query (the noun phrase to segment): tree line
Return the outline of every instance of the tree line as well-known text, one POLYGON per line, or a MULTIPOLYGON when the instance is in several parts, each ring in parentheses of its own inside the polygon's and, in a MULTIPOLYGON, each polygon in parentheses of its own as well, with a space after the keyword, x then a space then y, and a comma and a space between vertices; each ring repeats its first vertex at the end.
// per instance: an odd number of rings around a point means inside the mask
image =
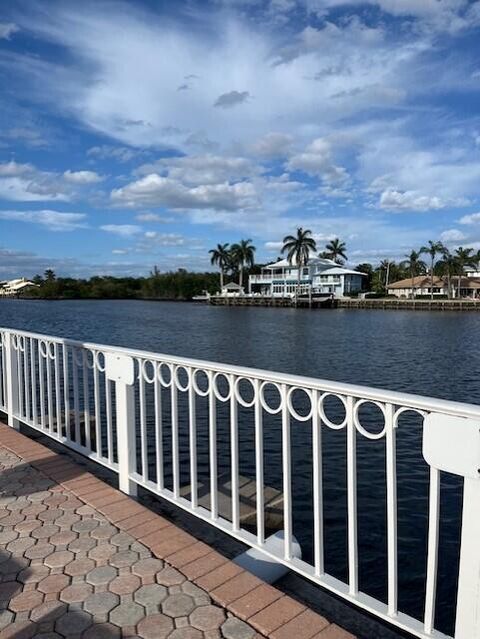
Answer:
MULTIPOLYGON (((256 248, 250 239, 243 239, 233 244, 219 244, 209 251, 211 264, 218 266, 219 272, 191 272, 181 268, 176 271, 161 272, 155 265, 147 277, 129 277, 97 276, 86 278, 57 277, 53 270, 49 269, 42 275, 36 275, 32 280, 39 286, 28 290, 25 296, 46 299, 148 299, 187 300, 204 293, 214 294, 224 286, 226 278, 237 282, 242 286, 250 274, 258 274, 264 265, 255 262, 256 248)), ((480 252, 470 248, 460 247, 452 252, 439 241, 429 241, 427 245, 412 251, 401 261, 383 260, 376 266, 369 263, 358 264, 354 269, 365 274, 365 289, 380 294, 386 294, 389 284, 404 279, 411 279, 411 287, 415 292, 415 278, 420 275, 430 276, 431 280, 431 296, 433 296, 434 277, 441 277, 447 284, 448 298, 452 296, 454 285, 460 289, 461 277, 467 268, 480 270, 480 252)), ((288 262, 300 266, 299 272, 316 253, 320 257, 331 259, 341 266, 347 261, 347 245, 337 237, 326 243, 324 250, 319 251, 311 230, 298 227, 296 233, 283 238, 281 253, 286 255, 288 262)), ((300 286, 300 276, 297 283, 297 292, 300 286)))

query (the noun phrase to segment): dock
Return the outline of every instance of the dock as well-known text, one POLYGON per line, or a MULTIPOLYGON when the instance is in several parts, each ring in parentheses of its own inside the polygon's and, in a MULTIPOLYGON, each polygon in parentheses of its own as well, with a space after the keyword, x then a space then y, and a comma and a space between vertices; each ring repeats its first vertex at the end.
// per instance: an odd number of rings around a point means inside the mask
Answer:
POLYGON ((376 299, 342 298, 337 298, 336 308, 357 309, 378 309, 393 310, 438 311, 480 311, 480 300, 468 300, 464 299, 456 300, 433 300, 417 299, 413 300, 409 299, 386 298, 376 299))
POLYGON ((301 296, 297 298, 290 296, 264 296, 260 295, 240 296, 227 296, 217 295, 208 297, 208 301, 211 305, 220 306, 246 306, 269 307, 292 308, 292 307, 311 308, 336 308, 336 300, 331 297, 319 296, 301 296))

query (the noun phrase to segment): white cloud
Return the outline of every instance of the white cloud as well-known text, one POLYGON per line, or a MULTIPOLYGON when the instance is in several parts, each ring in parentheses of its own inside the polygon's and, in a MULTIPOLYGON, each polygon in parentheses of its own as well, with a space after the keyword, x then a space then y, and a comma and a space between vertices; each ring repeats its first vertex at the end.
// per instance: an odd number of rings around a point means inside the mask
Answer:
POLYGON ((467 236, 458 229, 449 229, 441 233, 440 238, 441 241, 447 243, 455 242, 459 242, 467 239, 467 236))
POLYGON ((100 145, 89 148, 86 155, 88 156, 100 159, 113 159, 119 162, 128 162, 145 152, 144 151, 127 147, 107 145, 100 145))
POLYGON ((177 181, 170 178, 166 178, 153 173, 118 189, 114 189, 111 194, 112 203, 128 207, 151 206, 163 206, 173 209, 214 209, 231 211, 254 206, 257 202, 257 195, 252 184, 247 182, 241 182, 234 184, 225 183, 219 184, 205 185, 189 188, 177 181))
POLYGON ((52 231, 70 231, 87 226, 85 222, 87 215, 80 213, 67 213, 50 210, 26 211, 9 210, 5 211, 0 211, 0 219, 14 221, 31 223, 40 225, 45 227, 52 231))
POLYGON ((5 39, 9 40, 13 34, 19 31, 19 29, 17 25, 13 23, 6 23, 0 22, 0 39, 5 39))
POLYGON ((64 172, 63 176, 66 181, 75 184, 81 185, 85 185, 97 183, 103 180, 104 178, 95 172, 87 170, 74 171, 68 170, 64 172))
POLYGON ((463 216, 459 221, 460 224, 468 225, 480 223, 480 212, 476 213, 463 216))
POLYGON ((342 182, 348 178, 348 174, 345 168, 333 164, 331 144, 326 140, 322 138, 316 138, 303 152, 292 155, 286 164, 286 168, 290 170, 299 170, 312 176, 316 176, 320 177, 327 182, 342 182))
POLYGON ((189 185, 210 184, 216 184, 226 181, 239 180, 257 175, 262 170, 245 157, 221 156, 210 154, 167 158, 163 158, 153 163, 145 164, 138 168, 135 173, 142 175, 160 172, 166 173, 168 177, 189 185))
POLYGON ((154 213, 144 213, 136 215, 136 220, 143 222, 165 223, 171 223, 175 219, 167 217, 154 213))
POLYGON ((32 165, 28 164, 21 164, 13 160, 4 163, 0 163, 0 177, 15 177, 23 175, 26 173, 30 173, 33 169, 32 165))
POLYGON ((424 211, 443 209, 448 204, 435 196, 426 196, 414 191, 406 191, 402 192, 394 189, 389 189, 381 193, 379 203, 380 208, 390 210, 405 211, 409 210, 418 211, 424 211))
POLYGON ((103 225, 99 228, 106 232, 111 233, 117 235, 121 237, 130 237, 138 234, 142 232, 142 227, 137 225, 124 224, 120 225, 112 224, 103 225))
POLYGON ((288 155, 294 139, 292 135, 276 132, 269 132, 254 143, 251 148, 253 153, 261 157, 269 158, 284 157, 288 155))

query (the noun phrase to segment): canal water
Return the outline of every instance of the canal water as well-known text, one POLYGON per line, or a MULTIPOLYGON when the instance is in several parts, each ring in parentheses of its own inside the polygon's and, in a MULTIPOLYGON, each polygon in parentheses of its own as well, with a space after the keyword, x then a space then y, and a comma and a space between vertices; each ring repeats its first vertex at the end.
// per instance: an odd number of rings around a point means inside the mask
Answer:
MULTIPOLYGON (((143 349, 168 354, 242 365, 480 404, 480 313, 361 310, 325 310, 216 307, 190 303, 123 301, 47 301, 0 300, 0 325, 70 338, 143 349)), ((397 459, 399 514, 399 609, 421 619, 425 586, 428 486, 428 469, 421 456, 421 429, 419 420, 407 416, 399 425, 397 459)), ((358 438, 358 461, 360 589, 385 601, 386 579, 386 530, 384 442, 358 438)), ((345 581, 347 576, 346 545, 346 475, 344 431, 324 430, 325 547, 327 572, 345 581)), ((459 521, 461 510, 461 485, 456 477, 442 476, 441 544, 437 601, 437 627, 453 635, 454 591, 458 567, 459 521)), ((312 495, 311 432, 307 424, 292 423, 292 455, 294 510, 294 532, 302 545, 305 559, 311 560, 313 544, 312 525, 312 495)), ((265 484, 282 489, 280 427, 272 421, 265 430, 265 484)), ((252 424, 240 414, 240 466, 242 474, 254 477, 252 424)), ((206 436, 199 443, 199 480, 208 475, 208 444, 206 436)), ((219 470, 229 468, 228 428, 219 447, 219 470)), ((206 417, 199 413, 200 429, 206 417)))

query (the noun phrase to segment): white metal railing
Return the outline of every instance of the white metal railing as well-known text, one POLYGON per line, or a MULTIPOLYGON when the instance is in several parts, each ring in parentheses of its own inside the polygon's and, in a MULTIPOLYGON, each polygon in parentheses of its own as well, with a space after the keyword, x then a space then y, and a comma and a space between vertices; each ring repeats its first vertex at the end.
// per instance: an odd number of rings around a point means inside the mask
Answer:
POLYGON ((440 476, 443 471, 463 477, 463 510, 458 588, 451 596, 456 605, 455 639, 480 638, 480 406, 272 372, 51 337, 0 328, 0 410, 7 414, 9 426, 16 427, 23 423, 119 473, 119 489, 134 496, 139 485, 168 500, 249 545, 259 549, 305 577, 375 615, 419 637, 448 637, 435 629, 441 496, 440 476), (421 420, 423 431, 422 454, 429 467, 428 534, 423 615, 419 620, 399 610, 397 474, 397 436, 403 416, 413 414, 421 420), (383 601, 361 591, 359 583, 359 566, 363 558, 359 550, 357 455, 359 440, 383 442, 386 490, 386 593, 383 601), (346 433, 347 577, 344 581, 327 573, 324 537, 326 515, 324 503, 323 468, 325 452, 323 440, 327 431, 346 433), (311 449, 301 453, 312 462, 313 550, 311 561, 292 557, 294 497, 292 490, 292 436, 306 425, 311 431, 311 449), (266 457, 274 454, 265 447, 265 436, 277 419, 282 484, 284 545, 281 554, 266 547, 265 490, 266 457), (255 525, 242 523, 240 500, 240 441, 250 429, 253 443, 251 451, 255 492, 255 525), (219 463, 228 465, 228 515, 224 515, 225 486, 219 487, 219 463), (367 417, 369 408, 377 412, 375 419, 367 417), (199 478, 203 472, 206 478, 203 486, 199 478), (332 413, 332 400, 339 404, 332 413))

